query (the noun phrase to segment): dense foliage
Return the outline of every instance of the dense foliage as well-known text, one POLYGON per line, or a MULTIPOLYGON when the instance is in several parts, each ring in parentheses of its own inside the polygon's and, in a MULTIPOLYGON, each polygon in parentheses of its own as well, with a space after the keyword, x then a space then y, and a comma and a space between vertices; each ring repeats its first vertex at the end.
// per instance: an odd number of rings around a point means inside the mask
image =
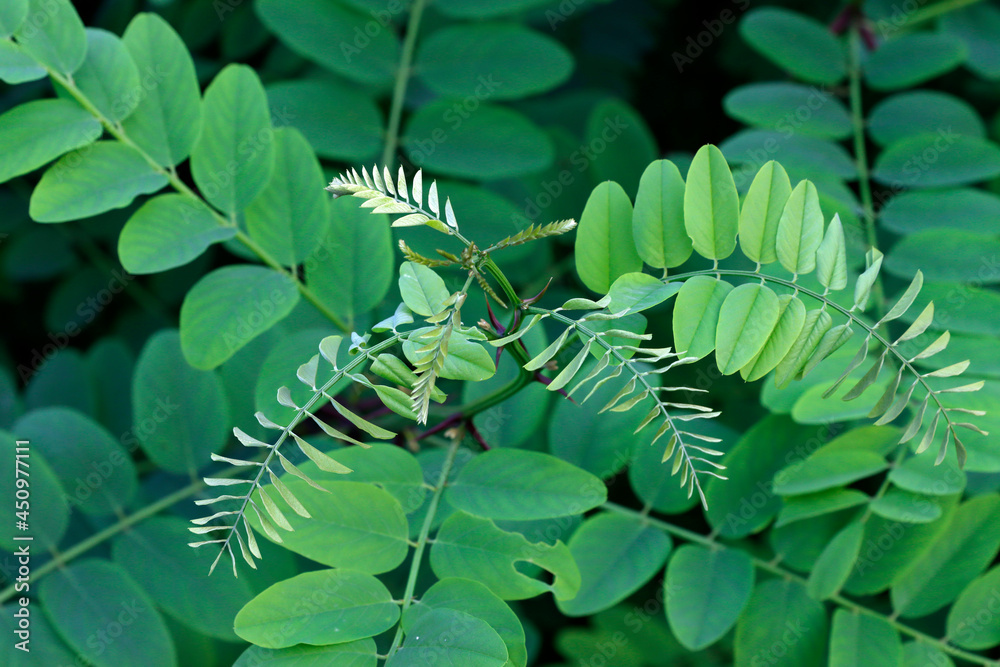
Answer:
POLYGON ((1000 487, 998 361, 1000 189, 1000 6, 984 1, 821 3, 790 7, 643 1, 320 0, 110 1, 83 18, 68 0, 6 0, 0 7, 1 293, 11 313, 0 360, 1 495, 14 517, 0 536, 5 665, 473 665, 991 665, 1000 657, 1000 487), (16 478, 16 441, 30 443, 30 483, 16 478))

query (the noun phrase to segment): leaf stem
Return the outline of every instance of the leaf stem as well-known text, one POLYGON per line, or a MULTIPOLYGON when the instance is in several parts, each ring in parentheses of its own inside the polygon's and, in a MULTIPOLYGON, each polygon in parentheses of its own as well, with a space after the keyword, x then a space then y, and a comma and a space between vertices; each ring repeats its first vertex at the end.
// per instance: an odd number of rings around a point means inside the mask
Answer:
POLYGON ((381 164, 390 169, 392 168, 395 154, 398 144, 401 121, 402 111, 409 79, 415 47, 423 12, 426 4, 426 0, 414 0, 407 25, 406 34, 402 48, 400 63, 396 74, 381 164))
MULTIPOLYGON (((881 619, 893 626, 896 630, 913 638, 930 644, 944 652, 964 660, 986 667, 997 664, 987 658, 962 650, 929 635, 905 625, 876 611, 837 594, 828 598, 831 602, 854 612, 881 619)), ((733 547, 704 535, 680 527, 663 520, 645 515, 638 511, 612 502, 605 502, 600 509, 636 518, 663 531, 690 542, 702 545, 711 549, 733 549, 733 547)), ((765 560, 745 551, 755 567, 786 579, 794 580, 803 585, 806 585, 806 578, 782 567, 775 562, 765 560)))
POLYGON ((401 618, 391 646, 385 660, 391 659, 401 644, 403 635, 402 616, 408 609, 412 603, 424 551, 428 542, 429 534, 434 521, 439 503, 450 474, 461 439, 453 438, 449 444, 437 483, 433 490, 426 515, 419 534, 412 559, 401 606, 401 618))
POLYGON ((900 27, 908 29, 918 24, 959 9, 979 3, 982 0, 943 0, 943 1, 921 8, 911 13, 900 27))

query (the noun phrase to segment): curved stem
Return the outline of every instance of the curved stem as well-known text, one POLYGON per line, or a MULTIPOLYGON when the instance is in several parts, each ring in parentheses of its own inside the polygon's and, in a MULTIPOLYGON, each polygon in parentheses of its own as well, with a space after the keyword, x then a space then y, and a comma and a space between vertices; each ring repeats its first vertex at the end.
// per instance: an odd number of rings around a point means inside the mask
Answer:
MULTIPOLYGON (((953 646, 846 598, 839 594, 829 597, 830 601, 839 606, 861 614, 880 619, 888 623, 898 631, 920 641, 928 643, 942 651, 958 658, 986 667, 995 664, 992 660, 963 650, 953 646)), ((721 549, 732 549, 733 547, 696 532, 685 529, 658 518, 646 516, 640 512, 612 502, 606 502, 600 507, 605 510, 639 519, 645 523, 689 542, 696 543, 714 550, 721 549)), ((782 567, 773 561, 766 561, 749 553, 744 551, 755 567, 786 579, 794 580, 804 586, 807 579, 782 567)))
MULTIPOLYGON (((460 442, 460 438, 453 438, 448 448, 437 483, 434 487, 426 515, 419 534, 412 559, 401 606, 401 616, 405 613, 412 603, 423 554, 428 542, 429 534, 435 518, 438 505, 449 477, 460 442)), ((403 633, 402 622, 400 621, 391 646, 386 656, 386 660, 390 659, 397 651, 402 641, 403 633)))
POLYGON ((415 0, 411 9, 405 38, 402 48, 400 63, 396 75, 386 132, 385 142, 382 155, 381 164, 391 170, 395 154, 398 144, 402 110, 410 74, 415 47, 423 12, 426 4, 426 0, 415 0))
MULTIPOLYGON (((161 165, 126 134, 120 124, 113 122, 103 114, 75 84, 72 80, 51 69, 46 68, 50 77, 64 87, 69 93, 76 100, 101 123, 105 130, 119 141, 137 151, 156 172, 166 177, 170 185, 179 193, 205 206, 220 225, 224 227, 235 227, 235 223, 217 211, 180 179, 174 168, 161 165)), ((318 298, 296 275, 278 262, 241 230, 237 229, 235 238, 254 253, 269 267, 290 277, 303 297, 311 303, 341 331, 349 332, 349 327, 340 318, 321 302, 318 298)))

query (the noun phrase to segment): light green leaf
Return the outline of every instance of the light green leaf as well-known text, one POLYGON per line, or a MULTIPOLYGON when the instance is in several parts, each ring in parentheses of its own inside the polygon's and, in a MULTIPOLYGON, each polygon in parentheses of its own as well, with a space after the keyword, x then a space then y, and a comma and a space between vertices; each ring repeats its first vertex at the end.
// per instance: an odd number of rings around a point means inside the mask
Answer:
MULTIPOLYGON (((492 376, 495 372, 493 358, 483 345, 456 331, 453 331, 448 342, 448 352, 440 373, 442 378, 476 382, 484 380, 492 376)), ((420 329, 415 331, 403 344, 404 353, 411 364, 416 364, 417 360, 424 355, 415 352, 423 343, 417 343, 416 336, 430 329, 420 329)))
POLYGON ((564 82, 573 70, 573 57, 562 44, 545 35, 515 23, 474 23, 457 25, 436 30, 423 40, 417 54, 415 68, 421 80, 433 91, 443 96, 498 100, 515 99, 545 92, 564 82), (494 80, 492 72, 503 72, 494 80))
POLYGON ((458 115, 452 120, 455 102, 450 100, 438 100, 422 106, 411 115, 404 129, 402 143, 408 157, 413 164, 443 175, 476 180, 496 180, 536 173, 550 166, 555 158, 555 151, 550 135, 523 114, 512 109, 484 102, 477 107, 476 112, 463 119, 458 115))
POLYGON ((92 216, 129 205, 138 195, 156 192, 168 183, 167 177, 153 168, 135 149, 116 141, 101 141, 63 157, 47 170, 33 192, 30 201, 30 215, 38 222, 63 222, 92 216))
POLYGON ((501 530, 491 520, 478 518, 462 512, 457 512, 446 520, 440 529, 431 550, 430 561, 433 571, 439 578, 456 577, 475 580, 485 585, 501 599, 525 599, 551 591, 559 601, 573 598, 580 589, 580 573, 568 547, 558 540, 553 546, 545 543, 531 543, 522 535, 501 530), (522 573, 514 564, 529 561, 554 575, 553 583, 549 584, 522 573))
POLYGON ((386 663, 386 667, 404 667, 439 663, 476 667, 502 667, 507 663, 508 653, 502 638, 486 621, 463 611, 440 607, 418 615, 414 621, 406 622, 404 614, 404 626, 407 631, 402 645, 386 663))
POLYGON ((793 274, 805 274, 811 272, 816 266, 816 252, 819 248, 823 237, 824 220, 815 185, 809 181, 801 181, 793 190, 786 203, 778 225, 776 254, 783 267, 793 274))
POLYGON ((269 649, 251 645, 243 652, 232 667, 376 667, 378 650, 374 640, 366 638, 350 642, 321 646, 313 646, 301 644, 282 649, 269 649))
POLYGON ((427 317, 441 312, 445 307, 444 302, 449 298, 450 294, 442 278, 431 269, 425 266, 411 262, 405 262, 400 265, 399 288, 404 301, 409 308, 417 314, 427 317))
POLYGON ((981 650, 988 649, 1000 644, 1000 625, 982 620, 986 614, 994 615, 993 609, 997 606, 997 592, 1000 588, 1000 566, 996 566, 969 584, 962 592, 949 611, 947 622, 947 635, 952 642, 961 647, 973 650, 981 650))
POLYGON ((799 521, 819 517, 837 512, 869 502, 870 498, 867 494, 853 489, 835 488, 824 491, 783 498, 783 507, 773 527, 778 528, 799 521))
POLYGON ((627 273, 642 271, 642 261, 637 253, 632 236, 632 205, 627 194, 617 183, 608 181, 598 185, 589 196, 580 220, 575 243, 575 259, 577 272, 582 282, 591 290, 604 294, 619 277, 627 273))
POLYGON ((234 219, 262 191, 274 172, 275 164, 274 134, 267 99, 257 74, 249 66, 232 64, 223 69, 206 89, 204 97, 204 125, 199 139, 191 151, 191 167, 194 180, 202 194, 209 202, 234 219))
POLYGON ((29 4, 28 0, 8 0, 0 10, 0 38, 5 40, 11 36, 22 24, 28 15, 29 9, 29 4))
POLYGON ((198 257, 212 244, 228 240, 235 236, 237 228, 224 226, 212 215, 212 211, 199 199, 175 193, 158 195, 145 203, 132 216, 122 230, 118 243, 118 253, 123 267, 132 274, 157 273, 184 265, 198 257))
POLYGON ((903 645, 903 656, 902 667, 926 667, 931 664, 937 667, 955 667, 954 663, 948 655, 928 642, 920 641, 912 641, 903 645))
POLYGON ((557 601, 557 605, 563 614, 573 617, 590 615, 608 608, 623 600, 653 577, 663 566, 673 544, 669 536, 661 530, 637 518, 611 513, 601 513, 586 520, 573 534, 569 542, 569 548, 580 569, 581 585, 579 593, 571 599, 557 601))
POLYGON ((739 221, 739 198, 730 169, 721 151, 713 145, 705 145, 697 152, 688 170, 684 199, 684 221, 687 234, 692 240, 694 250, 708 259, 719 260, 727 257, 735 250, 739 221))
MULTIPOLYGON (((279 128, 273 132, 275 174, 246 209, 246 224, 249 235, 278 262, 287 266, 294 266, 303 261, 315 248, 328 227, 329 213, 326 194, 314 185, 324 179, 319 163, 309 144, 295 128, 279 128)), ((369 224, 378 224, 378 220, 368 220, 369 224)))
POLYGON ((335 460, 352 471, 345 474, 330 474, 319 471, 311 464, 305 464, 301 467, 311 478, 332 481, 370 482, 383 489, 399 501, 405 512, 410 513, 418 508, 423 504, 426 492, 422 470, 416 458, 404 449, 393 445, 373 443, 369 448, 349 447, 334 451, 335 460))
POLYGON ((837 609, 834 613, 830 641, 829 667, 853 667, 860 664, 902 665, 902 643, 898 632, 887 620, 866 614, 855 613, 846 609, 837 609))
POLYGON ((76 657, 102 667, 137 663, 150 667, 174 667, 177 663, 176 648, 167 627, 154 602, 120 566, 103 559, 89 558, 71 563, 47 576, 40 584, 39 597, 46 615, 58 632, 59 636, 73 648, 76 657), (114 642, 97 640, 94 628, 109 629, 117 626, 124 628, 114 642), (85 622, 81 621, 81 610, 85 610, 85 622))
POLYGON ((994 495, 985 495, 970 499, 959 506, 944 529, 925 552, 892 583, 891 596, 893 607, 904 618, 916 618, 932 613, 953 601, 968 584, 974 580, 995 557, 1000 546, 1000 499, 994 495))
POLYGON ((813 599, 824 600, 838 593, 850 575, 861 548, 865 524, 859 521, 853 521, 840 530, 823 550, 809 576, 807 583, 807 592, 813 599))
POLYGON ((764 264, 774 263, 777 259, 776 244, 779 223, 786 203, 792 191, 788 175, 780 164, 772 160, 762 166, 751 184, 741 208, 739 222, 739 238, 741 250, 750 260, 764 264))
POLYGON ((941 33, 920 32, 905 34, 880 44, 863 65, 865 80, 872 89, 883 91, 912 87, 952 70, 965 60, 967 52, 962 42, 953 36, 941 33))
POLYGON ((122 38, 137 67, 142 84, 136 109, 123 125, 129 137, 160 164, 167 166, 177 166, 188 157, 202 130, 202 112, 200 91, 192 57, 181 38, 163 18, 153 13, 139 13, 129 24, 122 38))
POLYGON ((722 305, 733 288, 729 283, 707 276, 695 276, 685 281, 677 297, 673 315, 673 327, 676 350, 688 357, 702 358, 715 349, 718 326, 722 305))
POLYGON ((291 312, 299 299, 299 293, 294 283, 285 275, 261 266, 238 265, 220 268, 201 278, 187 294, 181 307, 180 318, 181 344, 185 359, 194 367, 206 370, 214 368, 228 359, 250 341, 269 329, 291 312))
POLYGON ((379 634, 392 627, 399 619, 399 610, 387 588, 377 579, 369 574, 341 569, 328 569, 304 573, 272 585, 247 604, 235 617, 235 631, 242 638, 264 648, 282 648, 301 643, 328 644, 344 643, 379 634), (302 600, 309 600, 308 606, 303 608, 302 600))
POLYGON ((46 70, 30 56, 15 42, 0 39, 0 79, 6 83, 13 85, 40 79, 46 76, 46 70))
POLYGON ((789 351, 801 332, 805 321, 806 313, 804 303, 794 295, 785 294, 778 297, 778 305, 779 313, 777 321, 760 351, 754 358, 740 369, 741 376, 748 382, 754 381, 764 376, 776 367, 789 351))
POLYGON ((777 473, 774 478, 774 492, 784 495, 800 495, 848 485, 853 482, 870 476, 885 469, 888 465, 883 456, 875 452, 862 449, 837 449, 829 450, 821 448, 804 460, 794 463, 777 473))
POLYGON ((356 10, 343 3, 329 2, 325 0, 301 0, 291 3, 280 0, 259 0, 254 7, 261 20, 285 45, 298 54, 357 83, 386 88, 392 81, 400 59, 400 46, 394 30, 382 27, 377 21, 371 24, 380 28, 373 33, 368 26, 373 19, 370 14, 356 10))
POLYGON ((681 289, 682 283, 677 282, 665 283, 653 276, 641 273, 626 273, 614 281, 608 293, 611 299, 607 307, 610 313, 618 313, 624 311, 631 313, 640 312, 656 306, 676 294, 681 289))
POLYGON ((449 484, 445 494, 446 500, 456 508, 477 516, 493 519, 526 520, 581 514, 603 503, 608 495, 603 481, 590 473, 549 454, 515 449, 495 449, 479 455, 464 467, 458 478, 449 484))
POLYGON ((91 144, 99 138, 103 131, 99 122, 88 112, 72 101, 59 99, 42 99, 22 103, 0 116, 0 183, 30 172, 72 150, 91 144))
POLYGON ((666 268, 680 266, 690 257, 693 247, 684 225, 684 181, 677 167, 668 160, 657 160, 646 167, 639 182, 632 219, 633 234, 638 254, 645 263, 655 268, 666 268))
POLYGON ((76 85, 101 115, 113 122, 120 122, 129 116, 135 110, 142 92, 139 69, 121 39, 112 33, 101 29, 90 28, 86 30, 87 40, 87 51, 84 63, 74 75, 76 85))
POLYGON ((775 370, 775 383, 777 387, 784 388, 790 382, 813 354, 823 337, 832 326, 832 318, 825 310, 816 309, 806 313, 804 323, 798 336, 786 355, 778 364, 775 370))
POLYGON ((749 601, 754 583, 754 569, 750 558, 742 551, 734 549, 710 549, 693 545, 684 545, 677 549, 668 566, 665 583, 667 617, 672 631, 683 646, 692 651, 699 651, 713 644, 732 628, 749 601))
POLYGON ((935 502, 933 497, 916 494, 891 486, 886 493, 879 498, 874 499, 871 504, 871 508, 874 513, 886 519, 908 523, 926 523, 938 520, 942 515, 942 507, 935 502))
POLYGON ((781 314, 781 308, 778 296, 769 288, 758 283, 747 283, 732 289, 726 296, 719 312, 716 334, 716 358, 718 366, 723 375, 733 374, 751 362, 762 350, 772 333, 781 314))
POLYGON ((966 483, 966 473, 959 468, 953 458, 949 457, 939 465, 934 464, 933 457, 925 456, 911 456, 904 461, 889 473, 889 480, 897 487, 916 494, 939 496, 944 496, 961 493, 965 489, 966 483))
POLYGON ((164 328, 148 340, 137 362, 132 383, 132 406, 134 425, 125 445, 140 445, 146 455, 160 467, 174 473, 195 476, 196 471, 206 465, 210 454, 221 452, 227 442, 231 426, 230 415, 221 378, 214 372, 195 369, 188 365, 183 357, 178 331, 164 328))
POLYGON ((817 250, 816 260, 817 266, 817 277, 821 285, 832 290, 840 290, 847 286, 847 261, 845 240, 842 225, 838 214, 836 213, 828 226, 823 240, 817 250))
POLYGON ((826 611, 821 603, 809 598, 803 585, 792 580, 775 578, 757 584, 747 606, 736 627, 735 646, 735 667, 756 667, 755 657, 772 655, 772 647, 779 646, 786 650, 780 659, 790 665, 820 665, 825 663, 828 634, 828 623, 826 611))
POLYGON ((70 75, 77 71, 83 63, 87 52, 87 36, 83 24, 72 3, 68 0, 29 0, 29 18, 23 22, 15 32, 14 36, 22 50, 44 66, 64 75, 70 75))

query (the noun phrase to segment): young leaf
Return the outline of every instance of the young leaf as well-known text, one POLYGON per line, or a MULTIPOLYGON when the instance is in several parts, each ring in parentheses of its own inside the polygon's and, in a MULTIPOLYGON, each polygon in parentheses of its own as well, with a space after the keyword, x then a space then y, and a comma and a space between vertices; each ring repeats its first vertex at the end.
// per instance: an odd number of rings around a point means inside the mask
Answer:
POLYGON ((434 315, 444 310, 445 304, 450 294, 442 278, 432 270, 427 267, 411 262, 404 262, 399 268, 399 288, 405 304, 415 313, 427 317, 434 315))
POLYGON ((605 295, 616 278, 626 273, 642 271, 642 261, 637 253, 632 234, 632 205, 627 193, 616 183, 609 181, 600 184, 592 191, 580 219, 575 244, 575 262, 577 272, 582 282, 591 290, 605 295))
POLYGON ((724 301, 733 288, 729 283, 707 276, 695 276, 685 281, 677 297, 673 315, 673 327, 676 349, 686 356, 700 359, 708 354, 715 348, 720 312, 724 301))
POLYGON ((771 289, 758 283, 749 283, 738 286, 728 293, 720 309, 716 334, 716 362, 723 375, 728 375, 736 372, 752 361, 761 351, 772 333, 781 313, 779 298, 771 289))
POLYGON ((839 214, 835 214, 828 226, 824 237, 817 251, 817 278, 822 285, 831 290, 840 290, 847 286, 847 263, 845 239, 839 214))
POLYGON ((684 195, 684 220, 687 233, 692 240, 694 250, 708 259, 718 260, 728 257, 735 248, 740 214, 738 195, 731 171, 721 151, 713 145, 705 145, 697 152, 688 170, 688 177, 684 195))
POLYGON ((740 212, 739 227, 739 240, 742 251, 751 260, 764 265, 777 261, 776 244, 779 223, 783 209, 792 191, 788 175, 780 164, 772 160, 764 164, 757 173, 748 191, 740 212))
POLYGON ((684 180, 676 166, 668 160, 657 160, 646 168, 640 180, 632 219, 633 233, 638 253, 645 263, 655 268, 670 268, 683 264, 691 254, 693 247, 684 225, 684 180))
POLYGON ((815 184, 809 181, 801 181, 793 190, 786 203, 779 220, 776 243, 776 254, 783 267, 795 275, 810 273, 816 266, 816 253, 821 244, 823 233, 823 217, 815 184))

